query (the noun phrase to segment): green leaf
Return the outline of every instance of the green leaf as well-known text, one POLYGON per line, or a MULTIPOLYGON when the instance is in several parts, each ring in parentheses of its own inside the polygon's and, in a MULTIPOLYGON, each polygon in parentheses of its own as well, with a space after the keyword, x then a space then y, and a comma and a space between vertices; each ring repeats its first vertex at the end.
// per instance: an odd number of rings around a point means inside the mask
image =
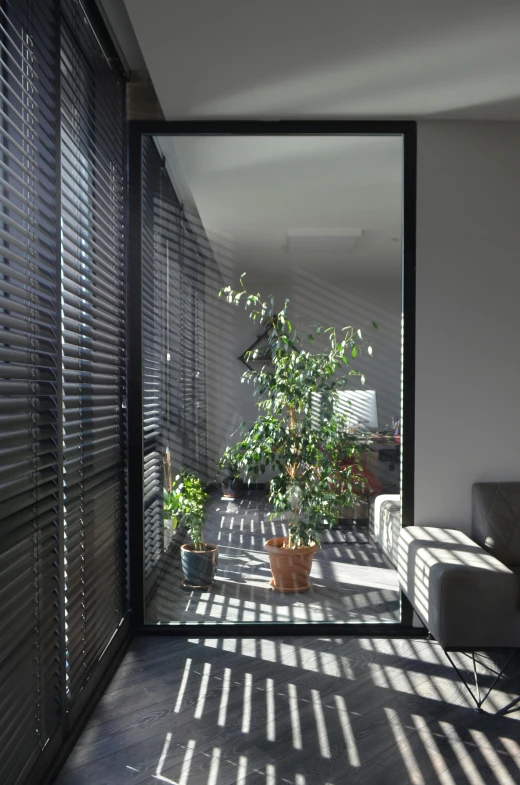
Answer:
POLYGON ((378 327, 378 326, 376 322, 374 321, 372 321, 372 325, 377 331, 378 327))
POLYGON ((313 335, 309 333, 307 337, 309 341, 309 342, 313 342, 315 339, 313 335))
POLYGON ((351 355, 352 353, 352 358, 356 358, 357 356, 358 351, 356 346, 354 345, 352 349, 351 355))

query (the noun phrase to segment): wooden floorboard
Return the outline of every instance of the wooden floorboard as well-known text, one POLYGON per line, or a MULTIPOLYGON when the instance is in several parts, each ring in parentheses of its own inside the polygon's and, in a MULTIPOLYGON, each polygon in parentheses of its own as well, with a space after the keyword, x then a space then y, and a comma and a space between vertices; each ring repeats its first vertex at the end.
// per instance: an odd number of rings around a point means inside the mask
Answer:
MULTIPOLYGON (((55 785, 124 785, 161 782, 176 785, 337 785, 381 784, 506 785, 520 782, 520 701, 520 655, 512 662, 510 678, 490 697, 486 715, 475 712, 440 647, 432 641, 403 639, 299 637, 229 639, 149 637, 135 640, 61 773, 55 785)), ((471 662, 459 660, 467 668, 471 662)))
POLYGON ((368 537, 368 526, 356 523, 344 523, 339 529, 327 530, 322 535, 322 548, 315 554, 311 576, 312 589, 300 594, 280 594, 269 587, 271 575, 268 556, 262 547, 267 538, 287 535, 287 521, 282 515, 271 521, 270 509, 261 492, 252 491, 239 500, 211 499, 206 518, 206 540, 219 545, 219 563, 215 587, 208 591, 188 591, 181 586, 183 576, 178 553, 173 556, 167 568, 162 571, 155 591, 146 608, 147 623, 254 622, 280 623, 303 622, 394 622, 399 620, 399 595, 397 575, 378 548, 368 537))

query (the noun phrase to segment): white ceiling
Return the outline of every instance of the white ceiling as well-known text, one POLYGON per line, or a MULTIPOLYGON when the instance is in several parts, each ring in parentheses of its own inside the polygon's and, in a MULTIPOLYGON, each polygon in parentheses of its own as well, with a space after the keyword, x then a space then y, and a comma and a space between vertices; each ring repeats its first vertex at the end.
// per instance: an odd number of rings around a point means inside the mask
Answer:
POLYGON ((193 200, 222 268, 238 274, 288 276, 306 267, 348 277, 399 277, 401 265, 402 183, 402 137, 301 136, 296 137, 164 137, 160 139, 161 149, 168 162, 175 185, 185 203, 193 200), (302 229, 313 232, 363 230, 361 238, 354 250, 287 251, 287 232, 302 229))
MULTIPOLYGON (((520 0, 286 0, 124 0, 148 70, 167 119, 219 117, 279 118, 330 117, 396 118, 447 117, 470 119, 520 119, 520 0)), ((100 0, 112 6, 116 0, 100 0)))
MULTIPOLYGON (((130 69, 148 69, 166 119, 215 118, 275 119, 280 118, 431 118, 520 120, 520 0, 258 0, 123 0, 98 0, 105 8, 130 69)), ((184 139, 164 148, 177 177, 192 194, 205 226, 224 243, 239 267, 246 269, 245 262, 274 268, 294 264, 282 245, 288 228, 364 228, 361 244, 347 258, 351 270, 362 274, 370 268, 388 273, 400 264, 400 245, 390 239, 400 235, 401 154, 384 139, 368 151, 368 140, 264 139, 184 139)), ((321 262, 337 266, 345 260, 330 258, 321 262)))

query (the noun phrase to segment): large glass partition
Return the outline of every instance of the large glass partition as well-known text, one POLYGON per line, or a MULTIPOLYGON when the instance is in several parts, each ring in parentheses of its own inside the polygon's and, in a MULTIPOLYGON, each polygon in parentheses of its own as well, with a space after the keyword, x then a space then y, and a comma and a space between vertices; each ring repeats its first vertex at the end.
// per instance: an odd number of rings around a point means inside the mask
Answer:
POLYGON ((403 267, 405 199, 405 128, 389 133, 228 135, 203 133, 143 134, 140 140, 140 255, 142 355, 142 575, 145 624, 400 624, 401 604, 396 568, 407 468, 405 439, 408 411, 403 406, 403 267))

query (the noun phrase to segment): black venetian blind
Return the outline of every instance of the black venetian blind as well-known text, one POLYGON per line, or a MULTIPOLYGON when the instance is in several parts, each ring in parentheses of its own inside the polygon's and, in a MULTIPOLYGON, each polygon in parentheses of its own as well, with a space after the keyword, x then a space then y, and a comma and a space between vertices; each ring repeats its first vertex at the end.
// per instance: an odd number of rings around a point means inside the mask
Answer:
POLYGON ((144 517, 144 558, 145 592, 147 596, 155 586, 156 568, 164 548, 163 497, 163 461, 168 447, 172 453, 172 464, 176 464, 179 453, 178 428, 180 419, 180 398, 179 381, 180 365, 179 342, 180 316, 178 308, 169 308, 170 279, 179 288, 178 260, 180 236, 180 207, 154 142, 150 137, 143 137, 142 158, 142 279, 143 369, 144 517))
POLYGON ((58 357, 59 345, 59 281, 56 240, 56 81, 58 8, 54 2, 0 2, 0 334, 0 781, 5 785, 16 782, 21 772, 30 768, 59 725, 61 664, 60 641, 59 486, 58 357))
POLYGON ((144 135, 142 150, 142 285, 143 363, 144 475, 144 555, 145 593, 149 596, 155 585, 156 569, 165 548, 163 512, 163 462, 169 453, 174 475, 181 469, 193 470, 205 481, 207 477, 205 316, 205 275, 206 259, 200 248, 197 235, 179 201, 166 167, 153 139, 144 135))
POLYGON ((206 352, 205 278, 207 260, 201 249, 201 244, 195 227, 185 215, 183 221, 181 299, 180 305, 181 319, 181 359, 183 388, 181 417, 184 467, 206 479, 208 469, 207 445, 206 352))
POLYGON ((39 782, 103 672, 100 660, 121 624, 125 611, 126 454, 125 259, 125 173, 126 161, 124 82, 105 53, 80 0, 0 0, 0 641, 0 783, 39 782))
POLYGON ((61 171, 62 200, 61 225, 62 270, 61 285, 62 310, 63 438, 67 670, 67 692, 72 706, 119 625, 124 613, 123 593, 125 514, 126 357, 125 352, 125 193, 124 82, 106 56, 85 15, 81 2, 69 0, 63 3, 61 50, 61 171))

